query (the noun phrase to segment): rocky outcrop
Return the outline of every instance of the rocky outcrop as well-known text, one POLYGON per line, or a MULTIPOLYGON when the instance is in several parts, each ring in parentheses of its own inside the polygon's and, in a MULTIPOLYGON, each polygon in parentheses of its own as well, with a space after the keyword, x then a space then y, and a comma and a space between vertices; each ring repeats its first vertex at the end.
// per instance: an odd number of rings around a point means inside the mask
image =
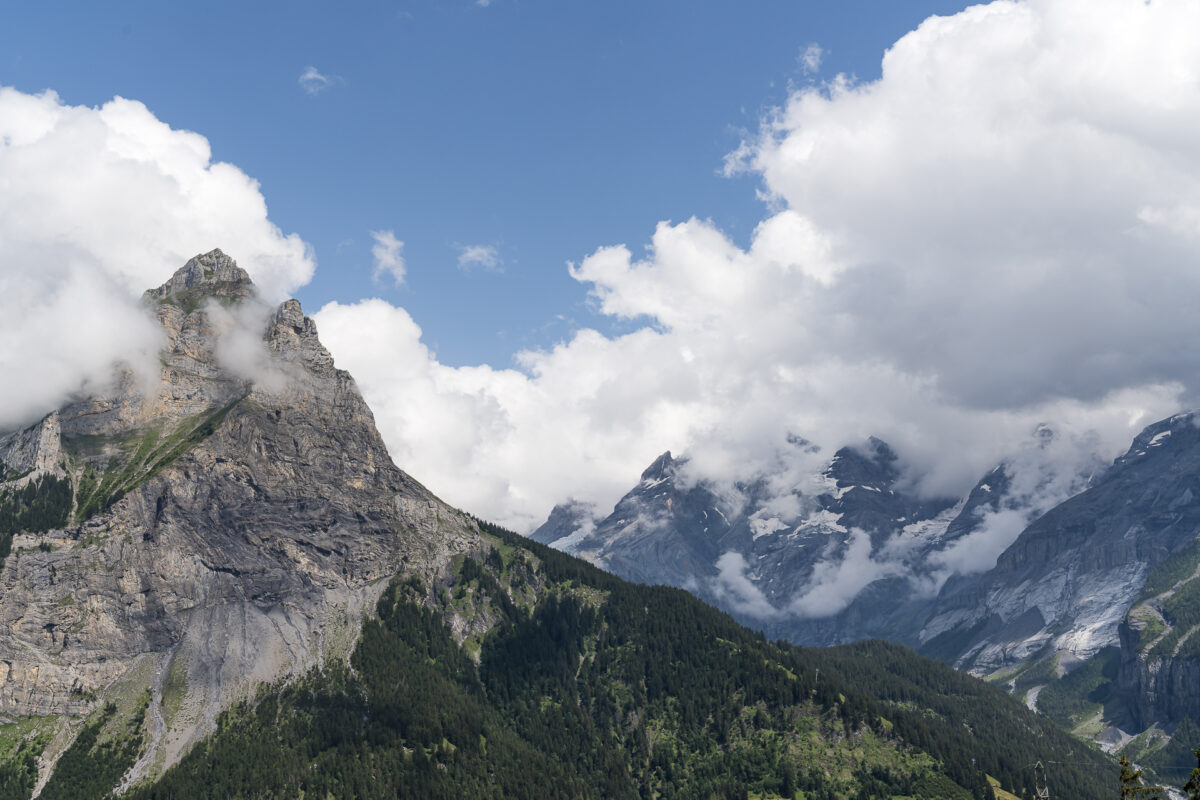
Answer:
POLYGON ((69 473, 76 489, 75 522, 65 530, 19 535, 0 575, 0 716, 83 714, 152 661, 152 748, 137 770, 161 770, 212 728, 217 712, 258 685, 300 674, 329 657, 344 657, 387 580, 399 571, 415 572, 432 581, 457 554, 482 547, 475 523, 441 502, 392 463, 351 375, 337 368, 294 299, 273 310, 261 305, 245 272, 219 250, 193 259, 162 286, 145 294, 162 328, 165 344, 157 377, 123 372, 111 392, 70 404, 26 434, 5 441, 14 461, 69 473), (162 694, 170 676, 183 697, 165 708, 162 694))
POLYGON ((189 299, 214 298, 221 300, 244 300, 254 295, 253 285, 247 272, 237 265, 235 261, 220 250, 216 249, 211 252, 194 257, 172 275, 170 279, 159 287, 145 291, 143 299, 150 302, 170 301, 180 304, 189 299))
POLYGON ((1148 653, 1143 645, 1140 627, 1127 619, 1120 626, 1121 661, 1117 681, 1117 690, 1130 714, 1136 730, 1143 730, 1156 724, 1169 730, 1184 719, 1200 720, 1200 659, 1175 655, 1160 655, 1148 653))
POLYGON ((44 475, 50 474, 63 475, 61 464, 61 430, 58 413, 52 412, 35 425, 0 438, 0 485, 8 489, 17 489, 44 475))
POLYGON ((944 589, 921 635, 926 643, 941 637, 958 638, 953 663, 980 673, 1017 665, 1047 647, 1084 660, 1105 647, 1119 644, 1119 627, 1140 594, 1149 569, 1200 536, 1200 431, 1191 415, 1180 415, 1147 427, 1134 441, 1128 451, 1088 488, 1032 522, 999 558, 993 570, 944 589))

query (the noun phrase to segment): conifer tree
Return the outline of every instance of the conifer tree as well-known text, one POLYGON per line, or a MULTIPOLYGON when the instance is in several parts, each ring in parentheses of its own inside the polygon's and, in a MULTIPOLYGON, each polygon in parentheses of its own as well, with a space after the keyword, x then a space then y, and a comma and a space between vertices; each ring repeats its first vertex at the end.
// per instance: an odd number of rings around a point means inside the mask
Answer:
POLYGON ((1194 768, 1188 781, 1183 788, 1187 795, 1188 800, 1200 800, 1200 747, 1193 752, 1197 759, 1197 767, 1194 768))
POLYGON ((1121 770, 1120 777, 1120 788, 1122 800, 1154 800, 1165 797, 1164 787, 1143 785, 1141 779, 1142 769, 1132 769, 1132 764, 1126 756, 1122 755, 1120 761, 1121 770))

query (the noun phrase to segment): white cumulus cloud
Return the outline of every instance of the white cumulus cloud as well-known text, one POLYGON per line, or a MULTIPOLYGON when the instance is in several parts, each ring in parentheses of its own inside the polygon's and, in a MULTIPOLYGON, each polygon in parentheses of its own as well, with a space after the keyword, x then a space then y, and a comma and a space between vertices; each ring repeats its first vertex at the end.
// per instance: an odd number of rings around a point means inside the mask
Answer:
POLYGON ((281 299, 309 280, 315 265, 308 247, 297 235, 284 235, 270 220, 258 183, 231 164, 213 161, 207 139, 195 133, 172 129, 138 102, 118 97, 98 108, 67 105, 53 91, 35 95, 0 86, 0 323, 0 372, 9 378, 0 383, 0 428, 15 425, 43 415, 86 381, 106 381, 114 361, 157 352, 156 330, 137 306, 142 291, 160 284, 192 256, 219 247, 234 255, 270 300, 281 299))
MULTIPOLYGON (((1200 368, 1200 317, 1189 308, 1200 283, 1194 256, 1200 235, 1200 140, 1189 134, 1200 124, 1200 5, 1112 0, 1003 0, 927 21, 887 50, 880 80, 861 84, 845 76, 797 90, 728 161, 731 169, 761 176, 769 209, 745 248, 709 221, 661 222, 640 259, 625 245, 603 246, 570 268, 607 315, 651 324, 623 337, 582 330, 550 350, 521 354, 518 370, 448 369, 417 348, 420 333, 402 311, 371 303, 327 308, 318 319, 335 355, 359 377, 372 402, 399 402, 437 422, 444 414, 453 457, 389 413, 379 415, 386 439, 434 489, 479 512, 528 529, 558 500, 573 497, 609 506, 659 451, 688 453, 694 470, 719 481, 781 469, 779 453, 791 433, 831 450, 874 434, 892 443, 925 493, 961 492, 1016 448, 1040 422, 1089 430, 1096 454, 1113 458, 1141 426, 1191 400, 1200 368), (378 372, 368 382, 354 352, 375 316, 404 317, 403 339, 376 338, 378 372), (391 371, 403 359, 410 382, 391 371)), ((855 588, 834 570, 829 585, 855 588)))

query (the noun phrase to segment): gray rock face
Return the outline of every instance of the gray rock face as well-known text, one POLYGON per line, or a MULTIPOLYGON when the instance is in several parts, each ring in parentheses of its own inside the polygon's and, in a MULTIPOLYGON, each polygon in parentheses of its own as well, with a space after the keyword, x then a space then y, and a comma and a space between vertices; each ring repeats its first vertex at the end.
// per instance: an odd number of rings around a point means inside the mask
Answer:
MULTIPOLYGON (((686 461, 664 454, 645 470, 638 485, 616 505, 611 515, 591 525, 570 509, 559 507, 533 537, 590 560, 627 579, 683 587, 734 614, 745 623, 799 643, 828 645, 890 633, 897 640, 897 624, 904 623, 904 636, 915 638, 913 610, 902 601, 910 597, 924 609, 927 604, 908 577, 930 550, 945 543, 945 530, 959 512, 952 499, 925 501, 899 489, 895 453, 882 441, 871 438, 861 447, 839 449, 807 491, 797 487, 782 498, 761 479, 738 485, 733 493, 722 493, 706 483, 686 480, 686 461), (810 613, 796 603, 819 572, 842 559, 851 548, 880 551, 899 538, 905 540, 887 556, 895 562, 862 595, 827 614, 810 613)), ((820 597, 807 597, 814 606, 826 601, 820 597)))
POLYGON ((1168 730, 1185 719, 1200 720, 1200 660, 1194 656, 1163 655, 1149 654, 1141 641, 1140 629, 1127 618, 1120 627, 1121 662, 1117 682, 1117 690, 1125 702, 1135 729, 1143 730, 1156 724, 1168 730))
POLYGON ((0 477, 5 485, 11 488, 19 488, 43 475, 51 474, 61 475, 61 428, 57 412, 52 412, 35 426, 0 437, 0 477))
POLYGON ((237 265, 235 261, 220 250, 216 249, 191 259, 160 287, 144 292, 144 300, 154 302, 191 297, 212 297, 239 300, 253 296, 253 287, 248 273, 237 265))
POLYGON ((217 712, 259 684, 299 674, 328 657, 345 657, 387 579, 398 571, 418 572, 432 581, 457 553, 481 548, 477 527, 393 465, 351 376, 337 368, 294 299, 261 316, 253 337, 258 375, 227 366, 222 353, 230 340, 230 304, 251 318, 256 299, 247 274, 216 250, 191 260, 163 286, 148 293, 166 341, 157 381, 125 373, 111 393, 70 404, 34 427, 0 440, 0 456, 12 467, 69 475, 75 486, 75 522, 68 529, 19 534, 0 575, 0 716, 83 714, 129 681, 153 689, 153 746, 129 780, 165 768, 211 728, 217 712), (161 699, 169 675, 186 686, 184 700, 166 710, 161 699))
MULTIPOLYGON (((730 527, 724 513, 729 507, 704 487, 679 488, 677 481, 681 464, 667 452, 654 461, 642 474, 639 484, 617 504, 612 513, 589 533, 586 528, 578 529, 569 538, 556 540, 559 547, 586 558, 627 579, 639 582, 678 585, 713 573, 713 564, 720 553, 719 543, 730 527)), ((579 516, 561 507, 547 525, 561 529, 565 521, 579 516)), ((547 538, 548 526, 542 526, 542 537, 547 538)))
POLYGON ((740 485, 732 501, 702 483, 681 486, 677 474, 686 462, 663 456, 609 515, 586 530, 560 509, 558 522, 541 530, 559 536, 556 545, 633 580, 682 586, 734 614, 745 623, 802 644, 827 645, 876 636, 902 642, 979 674, 1019 664, 1048 646, 1081 660, 1118 641, 1118 626, 1137 597, 1149 567, 1195 539, 1200 529, 1200 448, 1200 431, 1186 415, 1147 427, 1128 452, 1100 476, 1063 484, 1087 489, 1040 515, 1036 504, 1056 495, 1042 491, 1053 476, 1034 468, 1054 435, 1040 427, 1020 464, 1005 462, 988 473, 961 500, 921 500, 900 488, 895 453, 877 438, 835 454, 823 472, 824 490, 795 491, 787 503, 765 490, 765 479, 740 485), (1018 526, 992 569, 954 574, 954 562, 992 519, 1005 514, 1018 526), (853 598, 837 604, 829 595, 846 590, 853 598))
POLYGON ((1120 644, 1118 628, 1141 591, 1148 570, 1200 536, 1200 432, 1191 415, 1181 415, 1149 426, 1135 439, 1129 451, 1085 491, 1060 504, 1030 524, 998 560, 994 569, 973 580, 945 587, 921 635, 928 642, 939 636, 958 639, 955 664, 982 673, 1021 662, 1047 645, 1085 659, 1105 646, 1120 644))

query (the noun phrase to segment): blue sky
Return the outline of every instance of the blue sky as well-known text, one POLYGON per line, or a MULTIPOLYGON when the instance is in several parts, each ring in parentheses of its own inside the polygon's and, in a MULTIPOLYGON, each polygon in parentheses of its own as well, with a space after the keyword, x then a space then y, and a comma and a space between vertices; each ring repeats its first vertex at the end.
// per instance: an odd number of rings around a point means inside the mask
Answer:
MULTIPOLYGON (((1058 430, 1060 446, 1026 473, 1031 486, 1066 486, 1123 452, 1144 425, 1196 404, 1200 391, 1200 168, 1200 0, 1001 0, 981 5, 887 2, 604 3, 461 0, 455 3, 321 5, 23 4, 6 10, 0 44, 0 373, 22 378, 0 383, 0 427, 22 425, 110 378, 114 361, 154 373, 158 338, 136 297, 196 252, 220 245, 246 266, 272 302, 295 290, 338 364, 353 374, 395 462, 453 504, 524 531, 537 526, 556 503, 575 497, 605 513, 664 449, 687 457, 694 478, 728 488, 768 475, 785 506, 794 488, 819 484, 826 454, 878 435, 897 451, 907 478, 925 496, 958 496, 997 464, 1025 453, 1040 422, 1058 430), (374 231, 404 241, 405 280, 375 279, 374 231), (726 155, 737 149, 738 178, 722 177, 726 155), (802 56, 815 44, 824 56, 807 71, 802 56), (470 270, 458 267, 463 252, 482 254, 470 270), (796 435, 822 447, 797 452, 796 435)), ((963 569, 979 569, 1020 529, 1002 524, 963 569)))
POLYGON ((308 309, 377 295, 409 310, 442 363, 509 365, 516 350, 547 347, 582 326, 618 331, 624 323, 595 313, 565 267, 605 245, 623 243, 640 252, 658 221, 708 218, 742 245, 764 214, 756 177, 723 178, 722 159, 794 85, 847 73, 874 80, 885 48, 932 13, 953 14, 966 4, 951 2, 739 2, 494 0, 488 6, 459 2, 269 3, 21 3, 8 6, 0 33, 0 83, 28 93, 53 88, 67 104, 97 106, 118 95, 141 101, 163 122, 207 136, 215 159, 232 162, 261 183, 272 221, 313 245, 318 268, 313 281, 297 293, 308 309), (371 231, 390 230, 404 243, 407 277, 403 286, 372 280, 371 231), (494 247, 500 269, 458 268, 462 247, 494 247), (307 93, 297 79, 310 66, 330 81, 320 92, 307 93), (824 50, 819 71, 806 74, 799 57, 813 43, 824 50))

